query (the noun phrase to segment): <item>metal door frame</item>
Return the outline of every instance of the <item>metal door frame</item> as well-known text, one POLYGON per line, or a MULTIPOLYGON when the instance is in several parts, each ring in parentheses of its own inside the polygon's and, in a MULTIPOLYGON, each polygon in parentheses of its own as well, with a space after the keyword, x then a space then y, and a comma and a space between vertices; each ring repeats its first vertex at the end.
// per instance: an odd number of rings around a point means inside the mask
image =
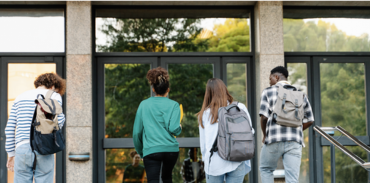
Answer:
MULTIPOLYGON (((370 146, 370 112, 368 106, 370 106, 370 85, 366 81, 370 81, 370 75, 368 71, 370 71, 370 52, 296 52, 285 52, 285 67, 289 63, 306 63, 307 67, 307 89, 310 102, 314 112, 315 121, 314 125, 322 126, 321 115, 321 99, 320 76, 320 63, 363 63, 365 68, 365 95, 367 108, 366 111, 367 136, 355 136, 360 140, 370 146)), ((331 143, 316 132, 310 126, 309 131, 309 139, 310 137, 309 146, 310 147, 309 154, 309 159, 315 161, 310 161, 310 182, 324 183, 323 157, 322 148, 324 146, 330 146, 331 143)), ((345 146, 354 146, 358 145, 346 137, 342 137, 339 142, 345 146)), ((368 160, 370 159, 370 155, 368 155, 368 160)), ((370 173, 368 176, 370 181, 370 173)))
MULTIPOLYGON (((3 182, 7 182, 7 170, 6 166, 7 158, 7 154, 5 150, 5 128, 7 120, 7 103, 4 102, 8 100, 8 92, 7 88, 8 84, 8 64, 13 63, 56 63, 56 73, 65 79, 65 55, 60 53, 39 53, 27 54, 9 53, 7 54, 1 54, 5 56, 0 57, 0 68, 1 74, 0 85, 2 89, 0 92, 0 131, 0 181, 3 182)), ((65 181, 66 154, 65 150, 56 154, 56 171, 55 169, 56 174, 55 177, 56 183, 64 183, 65 181)), ((65 95, 62 98, 64 102, 63 108, 64 112, 66 109, 66 105, 65 95)), ((63 133, 65 136, 65 128, 63 128, 63 133)))

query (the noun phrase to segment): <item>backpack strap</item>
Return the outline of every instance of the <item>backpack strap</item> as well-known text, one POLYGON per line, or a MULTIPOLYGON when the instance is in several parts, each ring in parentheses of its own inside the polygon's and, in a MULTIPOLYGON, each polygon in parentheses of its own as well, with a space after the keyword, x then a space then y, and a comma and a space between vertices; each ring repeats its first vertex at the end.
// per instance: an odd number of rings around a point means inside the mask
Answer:
POLYGON ((225 110, 228 111, 232 108, 235 107, 240 111, 240 107, 239 109, 238 104, 240 102, 237 101, 232 102, 230 105, 229 105, 225 107, 225 110))
POLYGON ((47 94, 46 92, 46 97, 45 98, 47 99, 51 98, 51 97, 54 92, 53 90, 48 90, 47 94))
POLYGON ((37 157, 33 146, 32 140, 33 142, 34 136, 34 129, 36 125, 35 120, 36 120, 37 110, 37 105, 36 105, 33 117, 31 122, 30 133, 30 143, 31 149, 34 154, 34 159, 32 168, 33 174, 34 176, 35 174, 36 165, 37 161, 37 157))

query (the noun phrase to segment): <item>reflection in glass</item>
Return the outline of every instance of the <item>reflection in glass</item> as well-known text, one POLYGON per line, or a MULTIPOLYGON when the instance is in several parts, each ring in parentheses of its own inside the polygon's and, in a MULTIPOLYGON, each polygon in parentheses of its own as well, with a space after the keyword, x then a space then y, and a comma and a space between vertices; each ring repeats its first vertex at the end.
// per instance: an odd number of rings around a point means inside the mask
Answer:
POLYGON ((322 125, 328 127, 337 126, 341 126, 350 133, 356 136, 366 136, 366 109, 365 100, 366 102, 365 93, 365 67, 363 63, 321 63, 320 65, 321 109, 322 125))
POLYGON ((96 18, 96 51, 99 52, 250 52, 249 19, 245 18, 200 18, 196 19, 184 18, 154 18, 150 19, 146 18, 127 19, 117 18, 96 18))
POLYGON ((64 13, 64 9, 1 9, 0 14, 0 25, 7 25, 5 26, 1 26, 0 33, 0 52, 64 52, 65 48, 64 34, 65 28, 64 13))
MULTIPOLYGON (((203 164, 202 156, 199 148, 180 148, 179 157, 175 166, 172 173, 172 178, 174 183, 184 182, 189 174, 185 174, 186 169, 194 174, 196 172, 198 172, 196 177, 198 177, 197 182, 200 183, 205 183, 204 170, 200 169, 203 164), (190 168, 190 159, 196 166, 190 168)), ((122 183, 125 172, 126 167, 133 164, 133 161, 130 156, 130 152, 134 151, 134 149, 106 149, 106 183, 122 183)), ((243 183, 248 183, 248 175, 246 175, 243 183)), ((147 182, 146 178, 146 174, 144 174, 144 178, 141 182, 147 182)), ((145 166, 141 160, 139 163, 140 166, 145 166)))
MULTIPOLYGON (((35 89, 34 81, 38 75, 50 72, 56 73, 56 64, 52 63, 53 64, 43 64, 30 63, 26 64, 8 64, 8 118, 10 113, 10 110, 17 96, 29 90, 35 89)), ((8 170, 8 183, 14 183, 14 173, 8 170)), ((54 177, 56 168, 54 166, 54 177)), ((54 181, 55 183, 55 178, 54 181)))
POLYGON ((247 98, 247 70, 247 64, 241 63, 228 63, 227 66, 226 70, 227 74, 227 88, 230 94, 233 96, 234 100, 240 102, 244 104, 248 107, 247 98))
POLYGON ((105 135, 106 138, 128 138, 132 137, 132 130, 137 109, 141 101, 150 97, 150 87, 146 77, 147 72, 150 68, 150 64, 105 64, 105 135))
POLYGON ((322 18, 306 19, 285 19, 283 20, 284 28, 284 51, 289 52, 304 52, 308 51, 331 52, 370 52, 370 31, 369 27, 363 25, 370 25, 370 19, 335 18, 328 18, 320 19, 322 18))
MULTIPOLYGON (((335 148, 335 174, 336 182, 341 183, 368 183, 368 172, 349 157, 337 148, 335 148)), ((331 161, 330 152, 330 147, 328 146, 323 148, 324 168, 324 182, 331 182, 331 166, 330 159, 331 161)), ((345 146, 348 150, 352 152, 361 158, 367 163, 367 152, 360 147, 356 146, 345 146)))
POLYGON ((169 64, 168 69, 170 77, 170 89, 169 98, 176 101, 183 106, 184 116, 181 123, 183 130, 179 137, 199 137, 198 123, 195 114, 199 112, 202 106, 205 92, 206 86, 208 79, 213 78, 213 64, 169 64))
MULTIPOLYGON (((307 65, 304 63, 288 63, 287 66, 288 72, 289 70, 289 75, 288 79, 291 83, 294 86, 299 90, 307 94, 307 65)), ((300 168, 299 181, 301 183, 309 183, 309 147, 310 149, 309 142, 309 129, 306 129, 303 133, 303 138, 305 145, 305 146, 302 150, 301 164, 300 168)))
POLYGON ((145 170, 143 162, 139 155, 136 153, 135 149, 106 149, 106 183, 142 183, 147 182, 145 170))

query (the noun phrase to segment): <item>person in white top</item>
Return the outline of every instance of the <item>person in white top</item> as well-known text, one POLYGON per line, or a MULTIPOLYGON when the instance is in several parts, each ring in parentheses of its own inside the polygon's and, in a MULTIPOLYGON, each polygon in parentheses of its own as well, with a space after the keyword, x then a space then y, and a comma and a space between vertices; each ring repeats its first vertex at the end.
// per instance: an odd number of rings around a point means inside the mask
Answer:
MULTIPOLYGON (((233 102, 233 97, 229 93, 225 85, 221 79, 213 78, 208 80, 207 84, 206 89, 204 100, 201 111, 197 114, 198 116, 200 139, 200 147, 204 164, 204 170, 206 174, 206 181, 209 183, 223 183, 225 179, 227 183, 242 183, 246 174, 250 172, 251 168, 250 160, 239 162, 229 161, 222 159, 216 151, 211 158, 212 165, 209 168, 210 151, 215 140, 217 135, 218 129, 217 119, 218 115, 218 110, 220 107, 224 107, 233 102)), ((250 123, 251 121, 250 116, 247 109, 245 105, 241 103, 238 103, 238 107, 246 112, 249 118, 250 123)), ((252 130, 253 134, 254 132, 253 128, 252 130)))

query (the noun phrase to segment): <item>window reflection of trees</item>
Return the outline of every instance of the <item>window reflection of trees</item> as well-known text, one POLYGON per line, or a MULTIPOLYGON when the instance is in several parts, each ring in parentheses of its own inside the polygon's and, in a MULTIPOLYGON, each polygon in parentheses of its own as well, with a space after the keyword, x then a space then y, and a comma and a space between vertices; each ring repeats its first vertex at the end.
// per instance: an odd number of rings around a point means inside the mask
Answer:
POLYGON ((105 64, 105 130, 106 138, 131 138, 133 126, 137 109, 141 101, 150 97, 150 87, 146 77, 147 72, 150 68, 150 64, 105 64))
MULTIPOLYGON (((361 63, 322 63, 320 67, 321 99, 321 113, 323 126, 341 126, 356 136, 362 136, 366 135, 366 121, 365 88, 365 66, 361 63)), ((336 156, 335 160, 336 164, 336 179, 345 182, 367 182, 367 173, 362 167, 355 165, 353 161, 340 151, 336 150, 336 156), (347 166, 347 169, 342 168, 347 166)), ((291 74, 289 78, 293 85, 296 84, 300 88, 304 89, 307 81, 306 76, 306 64, 302 63, 289 63, 288 68, 291 74)), ((327 146, 323 148, 324 164, 324 182, 330 182, 330 150, 327 146)), ((360 148, 356 147, 347 147, 357 155, 365 160, 367 159, 366 152, 360 148)), ((301 157, 308 156, 308 150, 303 149, 301 157)), ((302 164, 308 167, 308 162, 306 163, 302 157, 302 164)), ((305 143, 308 145, 307 135, 305 133, 305 143)))
MULTIPOLYGON (((333 24, 324 21, 319 19, 317 24, 313 21, 304 22, 304 19, 283 19, 284 27, 284 51, 290 52, 309 51, 326 51, 324 52, 343 51, 370 52, 370 39, 369 34, 365 33, 360 36, 353 36, 347 35, 344 31, 340 30, 333 24)), ((368 24, 368 20, 364 19, 364 24, 368 24)))
POLYGON ((223 24, 213 24, 213 31, 202 27, 202 21, 207 19, 173 18, 133 19, 103 18, 104 22, 103 26, 96 28, 107 37, 107 42, 101 45, 97 44, 97 51, 102 52, 250 52, 249 23, 248 19, 234 18, 227 18, 223 24))

